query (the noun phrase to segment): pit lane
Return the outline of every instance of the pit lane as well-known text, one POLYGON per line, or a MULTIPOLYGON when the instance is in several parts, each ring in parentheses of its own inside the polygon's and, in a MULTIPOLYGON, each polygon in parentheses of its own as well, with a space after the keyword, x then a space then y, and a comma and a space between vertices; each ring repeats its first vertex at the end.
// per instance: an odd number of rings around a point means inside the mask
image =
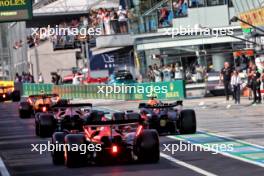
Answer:
MULTIPOLYGON (((46 143, 50 139, 41 139, 35 136, 34 131, 34 119, 19 119, 17 111, 18 105, 15 103, 2 103, 0 107, 0 155, 10 175, 39 175, 37 176, 46 175, 104 175, 161 175, 182 175, 186 176, 193 175, 234 175, 234 173, 237 175, 263 175, 264 171, 264 168, 245 162, 218 154, 214 155, 210 152, 205 152, 201 151, 197 152, 186 151, 182 152, 178 151, 173 155, 169 152, 163 152, 163 156, 158 164, 146 164, 120 165, 98 166, 90 166, 81 168, 69 169, 62 166, 53 166, 51 159, 50 153, 46 152, 42 155, 36 152, 31 152, 31 144, 46 143), (206 172, 199 172, 199 169, 206 172), (169 157, 164 157, 164 155, 169 157)), ((106 105, 97 106, 100 108, 108 108, 120 110, 124 110, 137 103, 134 102, 119 105, 115 103, 106 105)), ((161 146, 165 144, 179 144, 179 140, 166 137, 160 137, 161 146)), ((200 115, 208 110, 202 108, 197 110, 197 114, 200 115)), ((204 123, 198 123, 198 127, 204 127, 204 123)), ((209 116, 204 118, 208 120, 209 116)), ((221 124, 223 128, 225 126, 221 124)))

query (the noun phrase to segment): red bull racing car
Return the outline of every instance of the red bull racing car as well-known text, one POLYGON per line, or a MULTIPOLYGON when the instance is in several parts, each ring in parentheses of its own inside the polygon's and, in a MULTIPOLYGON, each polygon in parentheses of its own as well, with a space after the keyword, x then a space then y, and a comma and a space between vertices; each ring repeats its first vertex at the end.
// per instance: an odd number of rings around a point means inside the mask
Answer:
POLYGON ((159 134, 173 134, 177 133, 182 134, 192 134, 196 132, 196 115, 194 110, 192 109, 183 109, 183 105, 182 101, 178 101, 174 103, 163 103, 155 99, 155 97, 152 97, 149 101, 148 103, 140 103, 139 105, 140 113, 143 120, 144 118, 146 128, 152 129, 156 129, 157 130, 159 134))

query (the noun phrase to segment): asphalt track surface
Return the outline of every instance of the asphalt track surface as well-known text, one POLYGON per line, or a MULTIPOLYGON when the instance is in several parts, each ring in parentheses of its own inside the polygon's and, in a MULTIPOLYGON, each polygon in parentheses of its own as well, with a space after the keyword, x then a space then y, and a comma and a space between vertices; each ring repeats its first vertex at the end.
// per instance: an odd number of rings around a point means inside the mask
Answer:
POLYGON ((14 103, 0 103, 0 156, 0 167, 1 175, 4 176, 8 175, 4 172, 6 167, 9 175, 29 176, 54 176, 60 175, 66 176, 70 175, 113 176, 133 176, 145 176, 147 175, 156 176, 167 175, 165 176, 176 175, 186 176, 207 175, 220 175, 231 176, 235 175, 244 176, 264 176, 264 168, 259 166, 221 155, 222 154, 213 154, 209 151, 177 151, 173 154, 168 151, 164 151, 164 144, 178 144, 181 142, 177 139, 169 138, 164 136, 160 137, 161 152, 161 158, 159 163, 155 164, 139 164, 119 165, 94 166, 90 166, 79 168, 69 169, 63 166, 53 166, 50 154, 48 151, 41 155, 37 152, 31 152, 32 147, 31 144, 40 144, 47 143, 49 138, 42 139, 35 136, 34 131, 34 119, 20 119, 17 112, 18 104, 14 103), (3 160, 4 166, 1 162, 3 160))

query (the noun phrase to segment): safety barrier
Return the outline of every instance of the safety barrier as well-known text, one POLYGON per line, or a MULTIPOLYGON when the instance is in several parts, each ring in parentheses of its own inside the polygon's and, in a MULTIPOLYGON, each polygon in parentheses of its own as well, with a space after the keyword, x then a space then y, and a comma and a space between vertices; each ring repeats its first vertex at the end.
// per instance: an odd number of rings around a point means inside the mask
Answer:
POLYGON ((178 80, 171 82, 147 83, 123 84, 117 84, 111 85, 103 84, 79 85, 73 85, 67 84, 63 85, 43 84, 29 84, 27 83, 23 84, 23 95, 27 96, 35 94, 39 94, 42 90, 46 93, 55 93, 59 94, 62 98, 71 99, 105 99, 128 100, 147 100, 150 96, 154 96, 159 99, 168 100, 175 100, 184 99, 186 95, 185 84, 184 80, 178 80))

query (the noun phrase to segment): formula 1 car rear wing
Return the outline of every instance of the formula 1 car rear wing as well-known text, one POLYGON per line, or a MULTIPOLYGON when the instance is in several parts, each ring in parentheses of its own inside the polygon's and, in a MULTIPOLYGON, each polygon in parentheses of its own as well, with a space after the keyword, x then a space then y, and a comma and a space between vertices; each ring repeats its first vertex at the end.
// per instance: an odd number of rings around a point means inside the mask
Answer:
POLYGON ((92 103, 79 103, 73 104, 70 103, 66 104, 62 104, 64 105, 58 104, 57 104, 51 107, 54 108, 68 108, 73 107, 71 108, 76 107, 92 107, 92 103))
POLYGON ((0 86, 0 89, 7 89, 14 88, 14 86, 0 86))
POLYGON ((146 103, 140 103, 139 105, 139 109, 143 108, 152 109, 165 109, 172 108, 177 106, 181 106, 183 105, 183 101, 177 101, 173 103, 163 103, 155 105, 150 105, 146 103))
MULTIPOLYGON (((140 115, 141 114, 136 113, 132 113, 116 112, 118 113, 113 113, 111 119, 102 120, 102 118, 93 118, 91 117, 89 121, 88 119, 86 125, 91 126, 101 126, 122 125, 138 123, 141 123, 143 120, 140 115)), ((103 112, 103 114, 108 114, 107 112, 103 112)))
POLYGON ((57 94, 42 94, 44 95, 38 94, 40 95, 30 95, 29 98, 40 98, 38 99, 46 98, 59 97, 59 95, 57 94))
POLYGON ((94 126, 92 127, 101 126, 107 126, 122 125, 126 125, 138 123, 140 123, 143 121, 140 119, 130 119, 126 120, 112 120, 100 121, 96 121, 90 122, 84 125, 89 126, 94 126))

